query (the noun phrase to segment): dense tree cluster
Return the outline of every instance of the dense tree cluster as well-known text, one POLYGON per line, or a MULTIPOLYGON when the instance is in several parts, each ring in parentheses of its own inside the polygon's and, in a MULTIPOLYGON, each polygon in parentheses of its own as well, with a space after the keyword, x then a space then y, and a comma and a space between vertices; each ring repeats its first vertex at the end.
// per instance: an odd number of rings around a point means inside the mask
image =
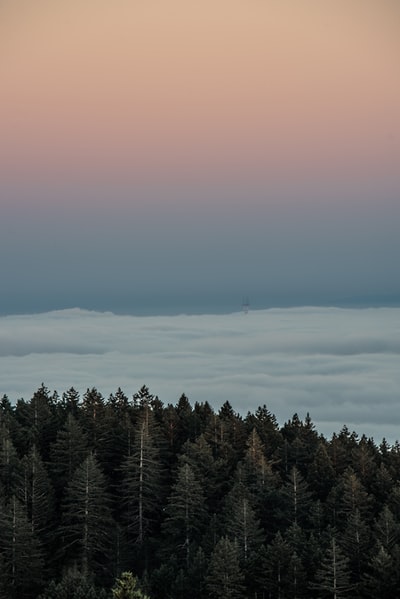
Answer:
POLYGON ((72 388, 60 396, 42 385, 28 402, 20 398, 14 406, 5 395, 0 402, 0 597, 54 599, 105 598, 198 599, 371 598, 400 596, 400 445, 359 437, 345 427, 329 440, 317 432, 308 414, 303 421, 296 414, 281 427, 264 405, 243 418, 226 402, 216 413, 208 402, 191 404, 184 394, 175 405, 165 405, 144 386, 130 399, 119 389, 107 399, 94 387, 81 396, 72 388))

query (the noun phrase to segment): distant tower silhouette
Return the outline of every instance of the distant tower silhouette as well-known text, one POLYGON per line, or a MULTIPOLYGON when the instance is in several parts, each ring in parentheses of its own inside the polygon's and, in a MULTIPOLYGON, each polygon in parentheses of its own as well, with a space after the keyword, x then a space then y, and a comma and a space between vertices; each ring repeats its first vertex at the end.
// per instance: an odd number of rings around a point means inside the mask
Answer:
POLYGON ((242 305, 242 309, 245 315, 246 314, 247 314, 250 306, 248 297, 247 297, 243 299, 242 305))

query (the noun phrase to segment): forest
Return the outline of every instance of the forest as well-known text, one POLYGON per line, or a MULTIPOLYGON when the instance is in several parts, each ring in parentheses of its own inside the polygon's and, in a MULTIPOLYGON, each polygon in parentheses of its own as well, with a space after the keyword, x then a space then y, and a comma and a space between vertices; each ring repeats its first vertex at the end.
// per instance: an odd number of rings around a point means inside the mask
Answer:
POLYGON ((15 599, 179 599, 394 598, 400 597, 400 445, 356 435, 345 426, 329 439, 318 433, 308 413, 302 420, 296 413, 281 426, 265 405, 246 415, 237 414, 228 401, 217 411, 206 401, 192 405, 184 393, 175 405, 165 404, 144 385, 129 399, 121 389, 106 398, 94 387, 81 396, 73 387, 60 395, 42 385, 29 400, 19 399, 13 404, 5 394, 0 402, 0 597, 15 599))

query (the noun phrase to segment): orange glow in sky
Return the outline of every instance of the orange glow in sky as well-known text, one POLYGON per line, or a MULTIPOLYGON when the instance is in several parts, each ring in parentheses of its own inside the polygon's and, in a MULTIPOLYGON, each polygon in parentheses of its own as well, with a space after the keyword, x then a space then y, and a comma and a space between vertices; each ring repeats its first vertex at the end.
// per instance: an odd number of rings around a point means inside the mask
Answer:
POLYGON ((380 177, 396 173, 400 162, 400 10, 390 1, 273 0, 269 2, 241 0, 157 0, 144 2, 87 0, 31 3, 6 1, 0 11, 0 71, 1 93, 0 130, 0 170, 3 176, 38 177, 81 176, 96 177, 183 176, 198 173, 214 176, 296 176, 323 173, 357 177, 374 172, 380 177))

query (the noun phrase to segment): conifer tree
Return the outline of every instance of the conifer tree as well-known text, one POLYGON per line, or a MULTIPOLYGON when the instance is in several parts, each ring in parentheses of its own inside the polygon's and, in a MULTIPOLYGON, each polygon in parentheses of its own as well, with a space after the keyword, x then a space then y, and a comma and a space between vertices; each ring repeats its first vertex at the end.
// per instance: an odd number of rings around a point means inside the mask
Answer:
POLYGON ((79 407, 80 397, 79 392, 74 389, 74 386, 62 394, 62 399, 60 403, 60 406, 66 417, 70 414, 76 418, 77 418, 79 411, 79 407))
POLYGON ((244 576, 240 567, 237 545, 226 537, 222 537, 218 542, 210 558, 210 563, 206 579, 206 587, 208 591, 210 599, 242 599, 245 597, 244 582, 244 576))
POLYGON ((191 467, 187 464, 184 464, 178 468, 176 481, 171 492, 166 509, 167 517, 164 523, 164 529, 177 550, 183 549, 185 564, 188 569, 191 561, 191 549, 194 542, 199 543, 204 527, 206 519, 206 510, 204 498, 201 487, 191 467))
POLYGON ((51 447, 50 455, 51 457, 51 469, 56 487, 60 492, 71 480, 76 469, 86 458, 88 454, 88 443, 87 436, 78 421, 72 413, 69 413, 63 428, 58 431, 56 440, 51 447))
POLYGON ((341 475, 351 463, 352 450, 355 445, 355 439, 352 435, 351 437, 347 427, 344 427, 339 435, 333 432, 332 438, 328 446, 328 453, 336 475, 341 475))
POLYGON ((95 586, 92 581, 88 580, 87 578, 76 572, 72 571, 63 576, 61 580, 57 582, 54 580, 50 581, 44 592, 40 595, 38 599, 108 599, 109 595, 106 590, 95 586))
POLYGON ((85 577, 94 574, 101 576, 108 573, 110 557, 111 533, 113 523, 110 508, 105 478, 93 454, 90 454, 82 464, 76 470, 71 481, 67 487, 64 502, 63 517, 61 530, 66 563, 75 568, 85 577))
POLYGON ((371 499, 368 494, 359 478, 351 467, 348 467, 341 478, 340 485, 342 496, 339 506, 339 510, 346 516, 353 514, 358 510, 361 516, 365 517, 369 515, 371 504, 371 499))
POLYGON ((308 484, 312 487, 314 496, 322 501, 325 501, 335 481, 335 472, 332 464, 331 459, 323 442, 319 442, 314 458, 309 467, 308 471, 307 480, 308 484))
POLYGON ((378 451, 372 440, 368 438, 363 434, 357 445, 352 449, 352 466, 357 475, 366 487, 369 488, 370 482, 373 481, 376 475, 377 467, 376 461, 378 456, 378 451))
POLYGON ((154 422, 154 415, 150 405, 147 401, 142 405, 141 413, 136 426, 131 454, 126 457, 122 465, 122 495, 123 517, 127 525, 129 535, 137 544, 142 545, 150 532, 161 508, 161 480, 162 472, 160 460, 160 453, 156 440, 158 430, 154 422))
POLYGON ((307 484, 297 467, 293 466, 290 472, 288 481, 284 486, 283 491, 288 503, 288 507, 287 518, 290 523, 304 523, 311 501, 311 494, 307 484))
POLYGON ((266 549, 266 557, 265 584, 271 599, 279 599, 285 597, 291 584, 290 575, 290 568, 292 557, 294 552, 288 543, 284 540, 280 531, 275 536, 273 540, 266 549))
POLYGON ((399 573, 397 565, 388 552, 381 544, 375 552, 368 565, 368 570, 364 573, 362 588, 364 597, 372 599, 382 598, 389 599, 397 599, 399 596, 400 586, 399 573))
POLYGON ((361 574, 364 569, 369 556, 369 550, 371 545, 370 534, 370 529, 362 518, 358 508, 355 512, 351 513, 347 519, 346 525, 339 538, 337 539, 344 554, 349 559, 349 565, 353 574, 352 578, 353 582, 359 583, 361 579, 361 574))
POLYGON ((226 534, 231 540, 236 541, 238 547, 240 560, 243 566, 245 565, 248 560, 251 553, 256 551, 261 545, 263 537, 263 533, 247 492, 244 486, 240 483, 236 483, 226 499, 224 518, 225 524, 224 529, 226 534))
POLYGON ((220 481, 218 478, 218 472, 210 445, 202 433, 193 441, 187 441, 183 446, 180 455, 178 455, 178 461, 179 465, 188 464, 191 468, 202 489, 206 503, 210 510, 215 511, 220 499, 219 492, 220 481))
POLYGON ((266 449, 260 438, 255 427, 253 428, 247 440, 246 447, 246 452, 242 464, 244 478, 246 486, 256 497, 264 498, 270 488, 276 486, 276 478, 272 470, 272 463, 266 457, 266 449))
POLYGON ((400 540, 400 525, 387 505, 385 505, 377 517, 374 526, 374 537, 379 545, 383 547, 386 551, 390 553, 394 546, 400 540))
POLYGON ((124 457, 131 454, 134 432, 134 427, 130 415, 131 410, 128 398, 119 387, 115 394, 110 394, 104 409, 104 416, 102 436, 97 452, 97 456, 102 467, 105 473, 115 486, 119 486, 121 481, 121 463, 124 457))
POLYGON ((388 469, 382 461, 380 465, 375 471, 374 476, 371 482, 369 487, 370 491, 374 498, 374 500, 378 507, 378 509, 383 507, 383 505, 387 502, 394 485, 394 481, 388 469))
POLYGON ((149 599, 149 597, 142 592, 139 587, 137 578, 130 572, 126 571, 121 574, 120 577, 116 580, 111 592, 113 599, 149 599))
POLYGON ((0 493, 6 502, 11 499, 12 496, 18 493, 23 486, 23 480, 24 476, 23 467, 17 453, 7 424, 4 421, 0 423, 0 493))
POLYGON ((42 583, 43 565, 43 556, 41 546, 26 515, 25 508, 14 495, 7 504, 0 505, 0 540, 1 574, 0 587, 2 591, 0 596, 15 599, 31 597, 40 589, 42 583))
POLYGON ((96 387, 92 387, 90 390, 89 387, 83 396, 79 414, 81 423, 84 428, 87 435, 90 447, 96 450, 100 447, 103 441, 103 437, 105 424, 104 420, 105 416, 105 401, 103 396, 96 387))
POLYGON ((29 454, 23 458, 25 474, 24 479, 25 483, 24 496, 24 501, 28 517, 31 523, 32 530, 41 541, 44 546, 48 542, 51 535, 51 526, 53 525, 54 503, 54 492, 46 469, 36 446, 33 446, 29 454))
POLYGON ((265 448, 266 456, 270 458, 282 443, 282 436, 276 418, 267 408, 265 404, 257 408, 254 414, 248 413, 245 421, 250 431, 254 428, 259 436, 261 442, 265 448))
POLYGON ((332 537, 330 544, 326 551, 319 568, 316 573, 315 580, 309 587, 316 590, 321 598, 341 599, 349 598, 351 590, 349 562, 340 549, 334 537, 332 537))
POLYGON ((35 444, 42 458, 46 463, 49 459, 49 452, 50 446, 54 441, 56 436, 58 424, 58 419, 56 409, 55 397, 50 395, 49 389, 43 384, 34 394, 29 402, 22 400, 18 400, 15 409, 15 417, 18 424, 18 430, 17 445, 22 454, 28 453, 31 446, 35 444))

